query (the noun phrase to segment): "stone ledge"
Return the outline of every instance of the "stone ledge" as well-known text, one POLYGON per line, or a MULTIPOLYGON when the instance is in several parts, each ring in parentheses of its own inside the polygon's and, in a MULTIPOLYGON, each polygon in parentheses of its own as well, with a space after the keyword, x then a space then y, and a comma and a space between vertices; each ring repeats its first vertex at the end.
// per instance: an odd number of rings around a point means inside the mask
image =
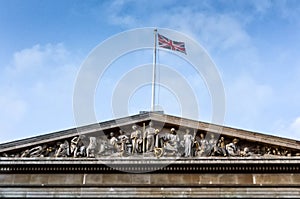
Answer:
POLYGON ((91 186, 89 187, 98 186, 104 187, 117 186, 138 187, 147 186, 145 187, 154 186, 167 186, 171 187, 176 186, 186 187, 213 186, 233 186, 237 187, 254 186, 289 186, 300 187, 300 174, 221 174, 180 174, 182 175, 174 174, 89 174, 86 173, 82 174, 0 174, 0 187, 15 187, 22 186, 20 187, 55 186, 91 186))
POLYGON ((186 173, 264 173, 300 173, 300 160, 298 156, 297 158, 264 159, 242 158, 236 158, 212 159, 208 158, 204 159, 180 159, 176 160, 168 159, 148 159, 144 160, 134 159, 120 159, 112 160, 108 159, 104 160, 102 159, 98 160, 85 158, 80 159, 80 160, 72 158, 37 159, 33 158, 19 159, 2 158, 0 162, 0 173, 7 174, 20 173, 18 174, 35 173, 97 173, 150 173, 179 173, 177 174, 186 173))
POLYGON ((176 187, 176 186, 172 188, 168 187, 145 187, 141 188, 137 187, 136 188, 128 187, 72 187, 32 187, 0 188, 0 197, 46 197, 50 198, 57 197, 90 197, 101 198, 114 197, 151 198, 178 197, 176 198, 189 197, 208 198, 215 197, 221 198, 228 197, 250 198, 267 197, 287 197, 291 198, 294 197, 298 198, 300 194, 300 187, 295 188, 283 187, 244 187, 240 188, 236 187, 194 187, 190 188, 176 187))

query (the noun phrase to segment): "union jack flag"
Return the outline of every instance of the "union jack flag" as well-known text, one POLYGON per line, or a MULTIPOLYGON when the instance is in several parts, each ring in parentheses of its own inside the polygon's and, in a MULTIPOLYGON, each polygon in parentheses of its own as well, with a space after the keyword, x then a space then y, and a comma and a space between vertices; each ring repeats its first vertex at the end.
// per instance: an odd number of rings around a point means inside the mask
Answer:
POLYGON ((159 47, 165 48, 171 50, 178 51, 183 53, 186 54, 185 43, 183 42, 173 41, 164 36, 160 34, 158 34, 158 41, 159 47))

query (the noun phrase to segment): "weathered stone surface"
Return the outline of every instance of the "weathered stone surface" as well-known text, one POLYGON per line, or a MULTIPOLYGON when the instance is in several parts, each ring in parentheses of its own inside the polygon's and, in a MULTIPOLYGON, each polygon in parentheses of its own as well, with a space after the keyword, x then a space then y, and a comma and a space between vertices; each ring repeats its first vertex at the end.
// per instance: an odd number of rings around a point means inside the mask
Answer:
POLYGON ((1 174, 0 177, 1 181, 0 185, 52 185, 72 185, 81 186, 85 184, 90 185, 106 186, 107 185, 130 185, 145 186, 149 185, 154 186, 162 186, 166 185, 169 186, 173 185, 176 186, 180 185, 181 186, 207 185, 211 184, 218 185, 270 185, 299 185, 300 174, 86 174, 15 174, 11 175, 1 174))
POLYGON ((25 184, 30 183, 31 175, 25 174, 15 174, 13 180, 13 182, 11 183, 16 184, 25 184))
MULTIPOLYGON (((49 179, 50 175, 48 174, 41 174, 37 175, 31 174, 30 176, 30 180, 29 184, 51 184, 51 180, 50 182, 49 179)), ((52 178, 56 178, 54 177, 58 175, 56 175, 54 173, 52 178)), ((16 173, 15 175, 17 175, 16 173)))
POLYGON ((69 174, 65 175, 61 174, 47 174, 49 175, 48 180, 48 184, 54 184, 58 185, 67 184, 82 184, 83 180, 83 175, 81 174, 69 174))
POLYGON ((12 174, 0 174, 0 184, 12 184, 13 183, 14 175, 12 174))
POLYGON ((133 185, 148 185, 152 183, 151 178, 151 174, 131 174, 132 182, 133 185))
POLYGON ((85 176, 85 184, 103 184, 103 174, 84 174, 85 176))

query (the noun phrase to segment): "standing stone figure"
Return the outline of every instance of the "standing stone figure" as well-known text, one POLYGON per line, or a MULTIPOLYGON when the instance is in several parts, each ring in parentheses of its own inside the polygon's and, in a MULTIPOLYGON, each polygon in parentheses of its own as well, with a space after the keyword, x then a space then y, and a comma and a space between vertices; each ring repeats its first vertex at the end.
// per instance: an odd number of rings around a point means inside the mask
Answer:
POLYGON ((146 128, 146 140, 147 138, 146 147, 146 151, 148 151, 153 152, 155 144, 155 138, 154 140, 155 132, 155 128, 153 128, 153 122, 151 121, 149 122, 149 126, 150 127, 146 128))
POLYGON ((90 137, 90 142, 86 150, 87 157, 95 157, 95 151, 97 144, 97 142, 96 137, 90 137))
POLYGON ((227 152, 225 146, 226 148, 225 142, 225 138, 222 136, 219 140, 217 144, 217 154, 221 155, 222 156, 227 156, 227 152))
POLYGON ((136 125, 133 125, 132 128, 133 130, 131 134, 132 148, 132 154, 136 153, 137 152, 141 152, 140 149, 141 151, 142 140, 141 135, 141 131, 139 130, 138 129, 136 125))
POLYGON ((184 150, 185 148, 184 152, 184 156, 187 157, 191 157, 192 153, 192 149, 193 137, 190 133, 190 130, 188 129, 186 129, 186 132, 184 136, 183 135, 184 150))
POLYGON ((217 150, 217 139, 216 141, 215 136, 212 132, 212 134, 210 134, 210 139, 208 141, 208 156, 214 156, 216 154, 217 150))

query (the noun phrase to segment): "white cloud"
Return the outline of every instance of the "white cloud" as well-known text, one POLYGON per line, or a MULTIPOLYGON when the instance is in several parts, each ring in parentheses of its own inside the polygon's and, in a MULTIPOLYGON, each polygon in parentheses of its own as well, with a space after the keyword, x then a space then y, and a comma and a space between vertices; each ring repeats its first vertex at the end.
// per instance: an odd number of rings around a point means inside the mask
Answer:
POLYGON ((0 96, 0 108, 1 112, 0 133, 0 142, 3 142, 15 139, 19 139, 32 136, 35 134, 39 135, 47 131, 53 131, 71 126, 73 122, 72 103, 73 86, 76 79, 76 75, 79 58, 74 58, 74 55, 66 49, 62 43, 58 44, 34 45, 33 47, 24 49, 14 53, 11 63, 1 75, 0 96))
POLYGON ((262 121, 264 120, 267 113, 264 111, 268 106, 268 102, 272 100, 273 95, 273 91, 271 86, 265 84, 259 83, 254 79, 248 75, 245 75, 234 78, 231 82, 226 85, 226 89, 227 105, 226 109, 227 111, 227 121, 232 124, 234 124, 243 128, 262 128, 262 121))
POLYGON ((69 52, 67 51, 62 43, 58 43, 60 44, 48 44, 44 46, 42 46, 38 44, 34 46, 31 48, 24 49, 15 53, 13 57, 13 62, 9 69, 11 69, 18 73, 22 72, 26 72, 26 70, 31 70, 31 69, 35 70, 39 68, 40 67, 44 67, 50 65, 55 68, 57 64, 58 66, 61 62, 65 62, 67 57, 69 56, 69 52))
POLYGON ((131 2, 129 1, 126 2, 122 0, 115 0, 117 1, 112 1, 107 7, 106 9, 108 20, 111 24, 121 26, 129 27, 133 27, 137 25, 138 21, 133 15, 129 15, 132 13, 130 11, 129 14, 122 12, 124 8, 125 7, 131 2))

